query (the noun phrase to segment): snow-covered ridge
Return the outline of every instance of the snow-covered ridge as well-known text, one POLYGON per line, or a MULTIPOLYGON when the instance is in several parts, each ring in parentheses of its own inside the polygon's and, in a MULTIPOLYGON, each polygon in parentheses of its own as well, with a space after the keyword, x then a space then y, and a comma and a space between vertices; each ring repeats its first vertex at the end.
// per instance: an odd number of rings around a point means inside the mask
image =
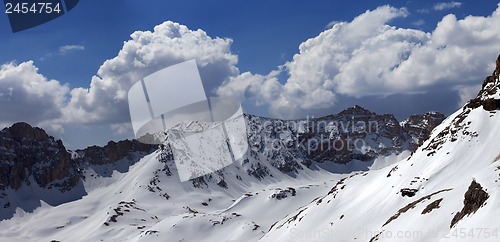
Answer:
MULTIPOLYGON (((19 187, 4 186, 0 194, 0 203, 3 207, 0 238, 14 238, 19 241, 47 240, 65 241, 74 239, 89 241, 142 240, 149 241, 156 238, 160 241, 165 241, 161 235, 176 233, 179 241, 187 234, 201 241, 221 237, 238 241, 244 237, 252 241, 262 237, 277 219, 282 218, 329 190, 346 173, 373 168, 379 169, 405 157, 412 151, 411 147, 424 141, 427 130, 433 129, 432 122, 424 121, 422 125, 417 124, 422 120, 427 120, 424 115, 412 121, 411 130, 400 126, 398 121, 391 115, 378 115, 356 105, 336 115, 302 120, 286 121, 246 115, 250 148, 244 159, 217 172, 184 183, 180 182, 168 142, 160 147, 147 145, 134 141, 109 142, 105 147, 92 146, 87 149, 67 152, 61 143, 50 138, 47 144, 56 144, 58 148, 51 148, 46 150, 67 157, 77 179, 75 185, 67 184, 63 186, 43 185, 31 177, 31 173, 22 174, 19 187), (260 212, 271 207, 275 208, 264 215, 260 212), (39 218, 49 222, 40 225, 39 218), (209 235, 197 232, 204 229, 209 235), (174 232, 178 229, 191 232, 174 232), (417 133, 415 127, 422 128, 417 133)), ((22 137, 17 140, 3 139, 2 147, 8 152, 2 153, 2 167, 10 171, 15 157, 20 157, 12 147, 18 145, 30 149, 22 137)), ((58 159, 51 159, 50 163, 42 162, 32 167, 57 168, 58 159)), ((55 179, 54 185, 66 181, 55 179)), ((42 148, 37 156, 45 156, 42 148)), ((437 119, 443 116, 429 115, 437 119)))

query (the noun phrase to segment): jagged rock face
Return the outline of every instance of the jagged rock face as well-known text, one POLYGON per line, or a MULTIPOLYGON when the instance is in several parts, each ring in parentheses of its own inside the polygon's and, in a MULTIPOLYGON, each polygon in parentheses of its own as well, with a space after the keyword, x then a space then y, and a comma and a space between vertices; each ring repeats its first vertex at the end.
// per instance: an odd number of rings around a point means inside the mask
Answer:
POLYGON ((82 177, 78 170, 83 169, 88 165, 97 165, 112 164, 117 161, 122 159, 137 160, 146 154, 153 152, 158 147, 144 144, 134 140, 126 140, 117 142, 111 141, 104 147, 92 146, 85 149, 76 151, 73 157, 66 149, 60 140, 56 140, 50 136, 42 129, 32 127, 26 123, 17 123, 10 127, 0 131, 0 189, 8 188, 19 189, 24 183, 30 186, 30 178, 31 176, 39 187, 46 188, 57 187, 62 191, 67 191, 76 186, 82 177))
POLYGON ((118 142, 110 141, 107 145, 103 147, 95 146, 91 146, 82 150, 75 150, 78 155, 75 160, 81 164, 85 162, 94 165, 98 165, 111 164, 119 160, 126 158, 133 160, 134 153, 138 152, 143 156, 144 154, 151 153, 158 147, 154 145, 144 144, 135 140, 124 140, 118 142))
POLYGON ((496 61, 496 67, 491 76, 486 77, 482 85, 482 88, 475 99, 470 100, 466 107, 474 109, 478 107, 482 106, 484 110, 489 111, 500 109, 500 66, 500 54, 496 61))
POLYGON ((452 227, 462 219, 466 216, 474 213, 482 207, 488 199, 489 195, 483 188, 480 184, 473 180, 468 189, 464 195, 464 206, 461 211, 455 214, 451 222, 450 228, 452 227))
POLYGON ((62 191, 66 191, 74 187, 79 180, 78 170, 65 148, 60 140, 55 140, 43 130, 39 128, 34 128, 26 123, 16 123, 12 127, 3 129, 0 133, 0 189, 10 188, 17 189, 21 187, 23 183, 30 184, 30 177, 32 177, 38 186, 45 188, 57 187, 62 191))
MULTIPOLYGON (((421 115, 415 115, 408 119, 403 127, 394 116, 389 114, 379 115, 358 106, 354 106, 335 115, 299 120, 285 120, 265 118, 248 114, 244 115, 246 124, 249 149, 241 161, 237 162, 245 173, 260 180, 272 175, 270 171, 272 167, 284 173, 292 174, 316 164, 328 166, 334 163, 345 164, 355 161, 366 162, 368 168, 373 160, 379 156, 397 155, 405 151, 415 151, 419 145, 428 139, 432 129, 441 123, 445 116, 438 113, 428 113, 421 115)), ((209 182, 217 183, 225 178, 224 169, 212 176, 206 175, 193 180, 194 187, 204 186, 209 182)), ((163 149, 159 151, 160 155, 174 159, 167 140, 163 149)))
POLYGON ((292 172, 302 168, 301 164, 308 166, 314 162, 331 162, 345 164, 353 160, 370 161, 380 155, 398 154, 406 150, 413 151, 429 137, 431 131, 444 120, 444 115, 437 113, 428 113, 421 115, 414 115, 408 119, 403 128, 393 115, 388 114, 380 115, 369 111, 359 106, 354 106, 335 115, 309 119, 288 121, 264 118, 250 115, 246 115, 250 150, 248 159, 264 160, 283 172, 292 172))
POLYGON ((409 118, 402 122, 403 129, 411 135, 417 139, 410 143, 410 150, 415 151, 430 135, 433 129, 442 122, 445 118, 444 114, 433 112, 429 112, 422 115, 411 115, 409 118))

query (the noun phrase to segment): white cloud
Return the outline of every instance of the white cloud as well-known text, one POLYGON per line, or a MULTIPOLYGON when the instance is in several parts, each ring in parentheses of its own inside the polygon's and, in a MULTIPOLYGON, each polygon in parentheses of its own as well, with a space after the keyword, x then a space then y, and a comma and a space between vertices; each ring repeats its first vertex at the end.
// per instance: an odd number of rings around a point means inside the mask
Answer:
POLYGON ((77 51, 81 51, 85 50, 85 47, 82 45, 64 45, 59 47, 58 52, 63 55, 68 53, 70 52, 77 51))
POLYGON ((117 135, 131 134, 132 132, 131 133, 132 129, 133 131, 131 123, 120 123, 118 124, 111 124, 111 128, 113 132, 117 135))
POLYGON ((269 75, 265 76, 248 72, 243 73, 240 75, 232 77, 225 83, 224 88, 218 89, 218 95, 228 97, 235 98, 241 100, 253 100, 258 106, 265 105, 278 99, 283 91, 283 86, 278 81, 276 76, 280 71, 272 71, 269 75))
MULTIPOLYGON (((117 56, 104 62, 91 80, 90 86, 86 88, 79 87, 70 90, 67 85, 61 85, 57 80, 50 80, 38 73, 38 68, 30 61, 16 65, 11 63, 3 65, 0 71, 0 123, 4 126, 10 125, 14 122, 23 121, 46 128, 53 134, 59 136, 64 133, 64 127, 68 125, 82 127, 108 125, 116 136, 131 133, 130 117, 128 109, 127 94, 130 87, 141 78, 162 68, 187 60, 196 59, 204 84, 208 91, 212 91, 228 78, 239 74, 239 70, 235 66, 239 58, 230 52, 231 39, 213 38, 209 36, 202 30, 190 30, 186 26, 168 21, 155 27, 153 31, 138 31, 131 34, 131 39, 124 43, 123 47, 117 56)), ((70 51, 83 50, 85 46, 73 45, 59 47, 58 53, 63 54, 70 51)))
POLYGON ((132 85, 143 77, 167 66, 191 59, 196 59, 206 88, 210 90, 215 89, 222 82, 231 76, 239 74, 238 70, 235 66, 238 60, 237 56, 230 52, 231 39, 213 38, 209 36, 203 30, 190 30, 186 26, 168 21, 155 27, 153 31, 137 31, 131 34, 131 40, 127 41, 117 56, 103 63, 97 73, 99 77, 94 76, 91 81, 90 88, 76 88, 71 91, 71 101, 64 111, 66 122, 87 123, 121 123, 130 121, 127 99, 127 92, 132 85))
POLYGON ((333 27, 335 25, 341 22, 342 21, 340 21, 335 20, 330 22, 326 25, 325 29, 329 29, 333 27))
POLYGON ((286 63, 281 71, 289 76, 286 80, 281 80, 282 84, 275 79, 278 74, 264 76, 246 73, 225 83, 219 90, 220 95, 250 97, 254 100, 261 100, 269 103, 271 113, 284 118, 298 117, 306 110, 333 107, 338 95, 360 98, 370 96, 382 96, 405 93, 421 93, 445 87, 459 91, 462 98, 468 93, 465 89, 474 86, 484 78, 485 74, 490 72, 500 46, 500 8, 489 17, 468 17, 458 21, 454 15, 445 16, 432 33, 426 33, 419 30, 398 28, 387 25, 390 20, 408 15, 406 10, 384 6, 372 11, 367 11, 350 22, 337 23, 330 29, 326 30, 319 35, 302 43, 292 61, 286 63), (267 93, 264 85, 272 84, 272 93, 267 93))
POLYGON ((5 64, 0 67, 0 111, 1 123, 8 124, 19 121, 26 121, 32 124, 37 124, 57 119, 62 116, 61 109, 64 106, 69 90, 68 86, 60 84, 57 80, 50 80, 39 73, 32 61, 28 61, 20 64, 10 63, 5 64))
MULTIPOLYGON (((411 47, 411 43, 405 43, 400 40, 415 38, 419 39, 426 38, 426 34, 418 31, 403 31, 384 24, 394 18, 407 16, 407 10, 384 6, 372 11, 368 11, 357 17, 351 22, 340 22, 333 25, 331 29, 326 30, 316 37, 308 40, 299 46, 299 53, 294 56, 292 61, 286 63, 283 68, 289 76, 285 84, 281 86, 275 78, 276 74, 268 76, 251 77, 250 73, 246 73, 240 77, 231 79, 234 83, 228 82, 218 90, 220 95, 227 95, 231 92, 244 92, 246 96, 257 96, 261 100, 269 100, 272 114, 283 117, 294 116, 303 110, 328 107, 334 104, 338 92, 358 95, 357 92, 349 93, 350 84, 335 80, 335 78, 350 79, 351 68, 357 63, 364 65, 362 60, 355 56, 369 56, 368 53, 379 52, 379 55, 374 55, 373 61, 375 65, 393 65, 388 61, 395 62, 396 60, 384 60, 376 58, 387 51, 395 51, 406 46, 411 47), (273 95, 266 94, 263 88, 258 87, 255 81, 241 80, 245 78, 259 79, 263 86, 272 84, 273 95)), ((364 63, 368 64, 357 71, 361 75, 370 75, 370 63, 364 63)), ((394 56, 386 55, 397 60, 398 55, 394 56)), ((361 83, 350 83, 356 85, 361 83)))
POLYGON ((464 86, 460 86, 456 87, 456 89, 458 92, 460 100, 457 106, 460 107, 462 106, 471 99, 475 98, 481 88, 481 84, 475 84, 477 85, 464 86))
POLYGON ((430 13, 430 10, 428 9, 419 9, 415 11, 418 13, 430 13))
POLYGON ((419 27, 417 26, 421 26, 425 24, 426 23, 425 20, 421 19, 420 19, 416 21, 415 21, 412 23, 413 25, 419 27))
POLYGON ((463 4, 460 2, 438 2, 440 3, 436 3, 433 7, 433 9, 439 11, 453 8, 457 8, 461 6, 463 4))

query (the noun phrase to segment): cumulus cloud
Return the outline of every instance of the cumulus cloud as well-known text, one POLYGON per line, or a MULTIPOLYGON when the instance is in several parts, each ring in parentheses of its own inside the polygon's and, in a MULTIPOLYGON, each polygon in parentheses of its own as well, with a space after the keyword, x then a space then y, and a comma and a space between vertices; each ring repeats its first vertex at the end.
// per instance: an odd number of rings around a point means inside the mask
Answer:
POLYGON ((61 118, 62 114, 61 109, 65 104, 69 89, 67 85, 62 85, 58 80, 51 80, 40 74, 38 69, 31 60, 20 64, 10 63, 5 64, 0 67, 0 112, 1 122, 5 124, 10 124, 21 120, 36 124, 44 123, 61 118))
MULTIPOLYGON (((91 78, 89 87, 80 87, 69 90, 68 85, 61 85, 57 80, 50 80, 38 73, 38 68, 30 61, 19 64, 8 63, 2 66, 0 72, 0 125, 7 126, 19 121, 26 121, 34 125, 40 126, 59 136, 63 134, 65 126, 96 126, 108 125, 115 135, 132 134, 128 107, 127 94, 130 87, 145 76, 163 68, 187 60, 196 59, 207 95, 214 95, 214 90, 224 81, 230 77, 238 75, 239 71, 236 67, 239 58, 230 52, 232 40, 209 36, 202 30, 190 30, 187 26, 168 21, 155 27, 153 31, 137 31, 131 34, 131 39, 125 42, 117 56, 104 62, 98 70, 96 75, 91 78)), ((73 51, 84 50, 85 46, 75 45, 66 45, 59 48, 58 53, 63 54, 73 51)))
POLYGON ((256 100, 266 100, 269 104, 271 113, 281 117, 287 118, 299 116, 304 110, 317 109, 334 106, 339 95, 359 98, 370 96, 384 96, 404 93, 408 94, 421 93, 441 88, 455 89, 465 98, 467 91, 462 90, 478 83, 492 68, 492 64, 500 47, 500 29, 496 27, 500 24, 500 10, 496 10, 490 17, 469 17, 459 20, 453 15, 447 15, 439 23, 433 32, 428 33, 413 29, 396 28, 387 24, 391 19, 407 16, 408 12, 404 9, 383 6, 371 11, 367 11, 350 22, 337 23, 317 36, 306 41, 300 45, 299 52, 280 69, 287 76, 286 80, 276 80, 276 76, 284 76, 276 74, 264 76, 246 73, 225 83, 219 90, 219 94, 226 95, 251 97, 256 100), (271 93, 266 93, 265 85, 272 85, 271 93))
POLYGON ((461 106, 468 101, 476 97, 478 93, 481 88, 481 84, 475 84, 477 85, 463 86, 458 86, 455 88, 458 92, 459 98, 460 102, 459 100, 458 106, 461 106))
POLYGON ((440 3, 436 3, 433 7, 434 10, 438 10, 439 11, 453 8, 457 8, 461 6, 463 4, 460 2, 438 2, 440 3))
POLYGON ((58 48, 58 52, 63 55, 68 53, 71 52, 77 51, 81 51, 85 50, 85 47, 82 45, 63 45, 65 46, 61 46, 58 48))
POLYGON ((121 123, 130 121, 127 100, 127 92, 131 86, 145 76, 165 67, 187 60, 196 59, 206 90, 213 90, 229 77, 240 73, 235 66, 238 60, 237 56, 230 52, 231 39, 213 38, 209 36, 202 30, 190 30, 186 26, 169 21, 155 27, 153 31, 137 31, 132 34, 130 40, 126 42, 116 57, 103 63, 99 69, 97 75, 93 77, 89 88, 76 88, 71 91, 71 99, 64 111, 66 122, 87 123, 121 123))
POLYGON ((329 22, 326 26, 325 28, 328 29, 332 28, 334 25, 340 23, 341 21, 334 20, 334 21, 329 22))
POLYGON ((242 73, 241 75, 230 77, 226 83, 225 83, 223 88, 219 88, 217 91, 220 96, 233 98, 241 100, 253 100, 257 106, 267 105, 274 100, 278 99, 283 91, 283 86, 278 81, 276 76, 281 71, 273 71, 268 75, 264 76, 257 74, 253 74, 249 72, 242 73))

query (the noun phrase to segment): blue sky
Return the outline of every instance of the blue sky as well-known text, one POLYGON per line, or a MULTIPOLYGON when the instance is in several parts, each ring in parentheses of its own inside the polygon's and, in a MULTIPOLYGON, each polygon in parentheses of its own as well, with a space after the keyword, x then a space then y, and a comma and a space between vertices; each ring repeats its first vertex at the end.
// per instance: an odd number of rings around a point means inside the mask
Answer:
POLYGON ((436 1, 351 1, 253 1, 249 2, 233 1, 169 1, 149 0, 144 2, 125 0, 111 0, 109 1, 82 1, 69 14, 39 27, 15 34, 11 33, 7 18, 4 14, 0 23, 1 44, 0 49, 0 62, 33 60, 46 76, 68 83, 72 86, 88 86, 90 78, 104 61, 115 56, 131 33, 137 30, 150 30, 157 24, 170 20, 186 25, 192 29, 202 29, 212 36, 227 37, 233 39, 232 51, 240 56, 238 66, 241 70, 260 73, 267 72, 291 58, 296 53, 300 43, 319 34, 332 21, 348 21, 367 10, 386 4, 396 7, 407 7, 412 14, 407 18, 395 20, 392 24, 406 28, 417 28, 430 32, 442 17, 452 12, 460 17, 468 15, 489 15, 496 7, 497 3, 493 1, 462 1, 462 6, 441 11, 431 11, 427 13, 418 13, 420 9, 432 9, 436 1), (57 54, 59 47, 66 45, 80 45, 85 47, 85 51, 77 51, 63 55, 57 54), (421 27, 413 24, 420 20, 426 21, 421 27))
MULTIPOLYGON (((425 81, 426 77, 415 77, 414 81, 423 83, 415 86, 410 84, 385 92, 382 85, 379 91, 368 83, 370 72, 360 78, 335 67, 326 71, 325 82, 320 84, 329 92, 316 92, 331 100, 331 105, 318 101, 299 93, 291 87, 303 71, 304 63, 315 63, 322 55, 309 57, 298 48, 307 40, 314 37, 317 46, 329 46, 319 35, 340 22, 349 23, 367 11, 373 11, 371 18, 377 20, 382 18, 381 24, 396 28, 418 30, 409 40, 399 35, 400 42, 417 40, 409 48, 438 41, 424 35, 433 33, 446 15, 453 14, 458 21, 470 15, 488 17, 498 9, 498 2, 487 1, 344 1, 152 1, 111 0, 107 1, 81 1, 73 10, 61 17, 43 25, 21 32, 11 33, 6 14, 0 17, 0 64, 4 64, 3 72, 17 68, 29 78, 28 71, 43 76, 40 86, 47 84, 47 90, 54 86, 61 100, 56 95, 40 94, 43 98, 54 98, 40 106, 34 108, 26 98, 1 99, 2 85, 5 93, 15 89, 15 84, 25 80, 0 76, 0 106, 4 111, 58 108, 62 110, 35 115, 25 114, 0 116, 0 123, 7 125, 16 121, 25 121, 42 126, 74 147, 103 143, 107 140, 132 136, 124 117, 120 119, 93 117, 94 111, 78 102, 88 97, 81 93, 78 99, 73 92, 74 88, 89 88, 97 73, 113 69, 102 64, 107 60, 118 60, 125 41, 129 41, 134 31, 153 31, 154 27, 168 21, 178 23, 193 31, 200 29, 210 38, 207 43, 215 44, 217 36, 226 41, 220 45, 230 50, 221 50, 238 60, 221 58, 225 64, 222 78, 229 78, 219 94, 241 98, 248 112, 262 115, 286 118, 293 118, 334 113, 354 104, 359 104, 379 113, 394 113, 400 120, 412 113, 419 113, 432 110, 450 114, 475 90, 489 70, 487 66, 480 70, 468 72, 460 75, 469 78, 460 83, 451 83, 454 74, 437 78, 430 84, 425 81), (359 94, 350 86, 338 82, 350 78, 359 80, 359 94), (301 101, 289 107, 283 106, 291 100, 301 101), (278 98, 272 92, 289 92, 278 98), (268 95, 264 95, 269 86, 274 89, 268 95), (393 9, 379 9, 384 5, 389 5, 393 9), (69 111, 68 102, 77 108, 69 111), (383 20, 384 14, 395 15, 383 20), (91 115, 90 121, 80 121, 91 115), (253 77, 256 83, 242 85, 250 82, 253 77), (293 110, 293 114, 288 115, 288 110, 293 110), (49 80, 57 80, 57 85, 49 80)), ((480 55, 484 49, 477 50, 477 55, 485 58, 498 55, 498 45, 491 44, 489 56, 480 55)), ((461 33, 473 35, 469 29, 461 28, 451 20, 445 23, 457 27, 458 39, 461 33)), ((109 86, 121 85, 112 82, 123 80, 116 76, 123 72, 110 74, 109 86)), ((344 40, 340 33, 331 33, 329 41, 344 40)), ((172 57, 171 61, 150 62, 159 65, 182 60, 172 57)), ((467 50, 468 43, 456 43, 461 48, 467 50)), ((492 18, 484 21, 483 25, 496 20, 492 18)), ((353 45, 352 50, 367 50, 353 45)), ((409 52, 410 57, 413 51, 400 51, 396 55, 409 52)), ((207 61, 207 73, 213 62, 207 61)), ((493 63, 494 58, 479 63, 493 63)), ((315 84, 323 80, 319 79, 310 81, 315 84)), ((312 51, 317 51, 314 46, 309 46, 312 51)), ((219 87, 222 83, 216 83, 213 87, 219 87)), ((86 100, 88 106, 94 101, 86 100)), ((95 84, 100 88, 107 85, 95 84)), ((481 45, 470 43, 477 48, 481 45)), ((168 55, 160 58, 168 59, 168 55)))

